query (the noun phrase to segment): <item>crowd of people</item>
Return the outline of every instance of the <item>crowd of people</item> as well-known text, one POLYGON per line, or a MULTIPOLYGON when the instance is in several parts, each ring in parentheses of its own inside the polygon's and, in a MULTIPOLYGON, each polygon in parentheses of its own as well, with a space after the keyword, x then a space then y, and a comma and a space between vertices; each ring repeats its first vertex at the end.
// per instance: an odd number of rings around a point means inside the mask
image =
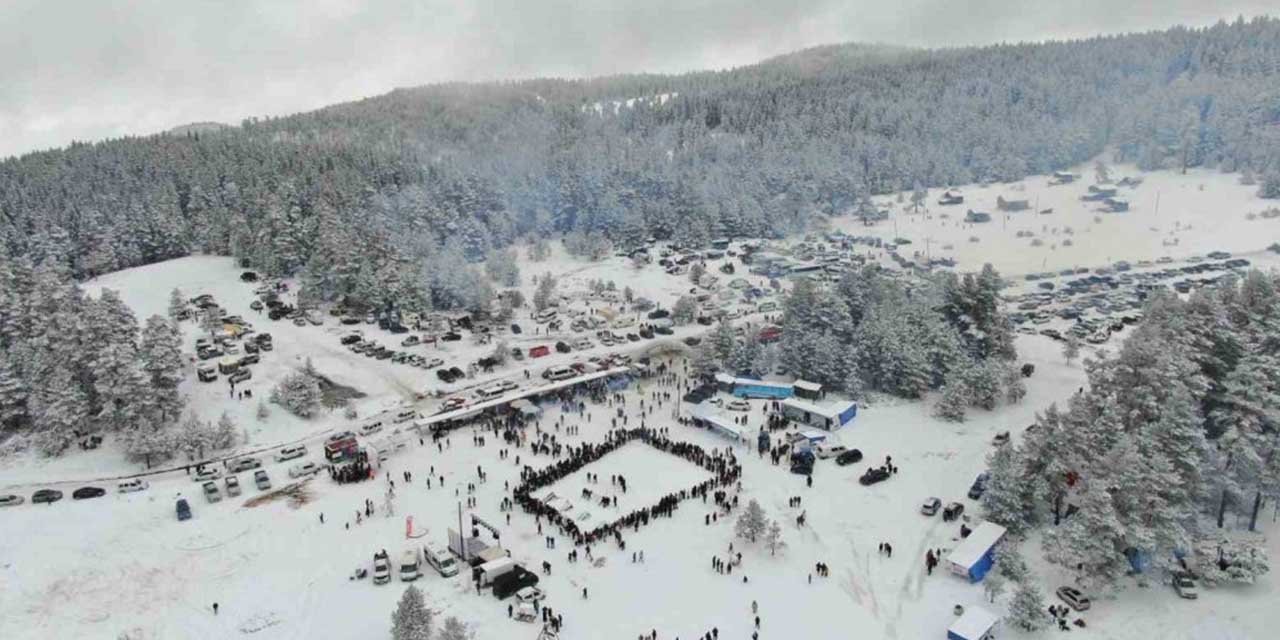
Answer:
MULTIPOLYGON (((680 501, 706 494, 711 488, 736 483, 742 471, 732 452, 710 453, 696 445, 671 440, 661 431, 645 428, 611 430, 607 440, 599 444, 588 443, 567 447, 567 456, 539 471, 527 466, 521 471, 522 483, 513 490, 514 500, 523 510, 539 519, 545 518, 578 545, 586 545, 613 538, 621 548, 626 548, 620 532, 628 527, 637 530, 657 517, 671 517, 680 501), (685 490, 665 495, 654 505, 634 510, 612 522, 588 531, 581 530, 577 522, 564 516, 555 508, 532 494, 572 474, 632 441, 641 441, 659 450, 682 458, 707 470, 713 477, 685 490)), ((626 479, 614 477, 614 483, 625 488, 626 479)))

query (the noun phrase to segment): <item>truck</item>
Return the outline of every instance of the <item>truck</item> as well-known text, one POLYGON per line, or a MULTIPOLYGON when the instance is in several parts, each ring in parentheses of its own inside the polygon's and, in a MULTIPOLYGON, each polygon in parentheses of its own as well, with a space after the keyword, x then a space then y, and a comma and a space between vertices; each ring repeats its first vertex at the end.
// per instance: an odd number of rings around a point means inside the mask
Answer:
POLYGON ((404 551, 400 560, 399 573, 402 582, 410 582, 416 580, 420 575, 420 563, 417 551, 411 548, 404 551))
POLYGON ((488 586, 492 584, 494 580, 504 575, 513 571, 517 566, 514 560, 508 557, 506 557, 484 563, 478 566, 473 569, 473 576, 479 583, 481 587, 488 586))

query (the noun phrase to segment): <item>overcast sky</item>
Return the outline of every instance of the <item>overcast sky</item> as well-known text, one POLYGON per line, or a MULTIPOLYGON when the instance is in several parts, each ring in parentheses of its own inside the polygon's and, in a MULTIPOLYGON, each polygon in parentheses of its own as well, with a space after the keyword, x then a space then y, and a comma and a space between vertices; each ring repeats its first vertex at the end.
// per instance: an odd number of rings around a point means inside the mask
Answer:
POLYGON ((1208 25, 1220 18, 1260 15, 1273 3, 1249 0, 72 0, 0 0, 0 157, 85 140, 155 132, 186 123, 209 120, 237 124, 246 116, 285 114, 382 93, 397 87, 451 80, 477 80, 542 76, 578 77, 642 71, 669 72, 736 66, 811 45, 852 41, 937 46, 1080 37, 1094 34, 1165 28, 1175 24, 1208 25))

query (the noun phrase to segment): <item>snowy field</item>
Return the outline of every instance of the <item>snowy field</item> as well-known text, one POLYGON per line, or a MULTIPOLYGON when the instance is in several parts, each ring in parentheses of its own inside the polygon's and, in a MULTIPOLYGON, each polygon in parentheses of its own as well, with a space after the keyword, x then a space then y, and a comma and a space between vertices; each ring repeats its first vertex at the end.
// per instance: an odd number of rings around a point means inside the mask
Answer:
POLYGON ((1246 254, 1263 248, 1280 238, 1280 219, 1246 219, 1276 204, 1256 198, 1257 187, 1238 184, 1239 175, 1200 169, 1189 169, 1186 176, 1174 171, 1140 172, 1132 166, 1116 166, 1111 173, 1115 180, 1127 175, 1144 179, 1138 187, 1118 187, 1118 197, 1128 200, 1131 210, 1124 213, 1099 213, 1099 203, 1080 201, 1095 177, 1091 164, 1073 169, 1080 178, 1072 184, 1052 186, 1048 177, 1038 175, 1015 183, 965 186, 950 191, 964 196, 962 205, 942 206, 937 203, 945 189, 929 189, 925 211, 910 213, 910 192, 903 194, 903 203, 895 195, 875 199, 879 206, 890 210, 890 219, 869 227, 854 219, 841 218, 832 225, 854 235, 909 239, 911 244, 900 249, 901 254, 955 258, 959 270, 976 270, 989 261, 1002 275, 1015 276, 1029 272, 1054 271, 1070 267, 1100 267, 1123 259, 1134 262, 1167 256, 1177 259, 1218 250, 1246 254), (1005 213, 997 209, 997 199, 1030 201, 1030 211, 1005 213), (968 209, 990 213, 992 220, 986 223, 964 223, 968 209))
MULTIPOLYGON (((428 440, 392 457, 374 481, 338 486, 324 474, 306 483, 304 499, 246 506, 257 495, 248 473, 239 474, 245 495, 209 505, 181 468, 151 477, 147 492, 0 509, 0 640, 68 638, 290 639, 384 637, 403 585, 349 579, 380 548, 396 553, 425 539, 406 540, 406 518, 412 515, 415 530, 442 544, 472 483, 479 516, 502 529, 502 545, 533 571, 547 560, 554 568, 539 584, 564 620, 564 640, 630 639, 655 629, 661 639, 700 637, 714 626, 728 640, 752 636, 751 601, 760 603, 761 639, 943 638, 954 606, 982 603, 982 588, 941 572, 925 576, 924 550, 955 547, 959 525, 919 515, 919 502, 930 496, 962 502, 971 516, 979 507, 963 494, 982 468, 994 434, 1009 430, 1017 439, 1039 409, 1064 400, 1086 382, 1081 364, 1064 365, 1060 344, 1041 336, 1018 336, 1019 359, 1037 366, 1022 403, 972 413, 964 424, 943 423, 930 416, 931 404, 883 399, 864 407, 837 439, 864 452, 863 462, 843 467, 819 460, 812 486, 748 447, 674 421, 679 408, 667 402, 645 417, 649 427, 670 428, 672 437, 710 448, 732 447, 744 466, 740 502, 755 498, 782 526, 787 547, 774 556, 762 545, 735 540, 731 518, 703 524, 713 508, 693 499, 627 537, 625 553, 608 543, 592 550, 599 562, 567 563, 568 539, 548 551, 532 517, 498 509, 523 466, 546 467, 553 459, 516 448, 502 460, 500 437, 474 446, 468 430, 453 433, 441 451, 428 440), (900 474, 866 488, 856 478, 891 454, 900 474), (744 559, 729 577, 711 570, 714 555, 727 559, 731 541, 744 559), (174 518, 174 499, 188 498, 195 518, 181 523, 174 518), (355 518, 367 498, 378 508, 372 518, 355 518), (809 577, 818 561, 830 565, 830 578, 809 577), (882 540, 894 545, 892 559, 873 552, 882 540), (395 481, 392 515, 386 512, 387 488, 395 481), (632 551, 645 551, 645 563, 631 563, 632 551), (477 465, 489 476, 479 483, 477 465)), ((1277 220, 1244 220, 1265 206, 1229 175, 1163 172, 1127 192, 1133 212, 1094 216, 1078 198, 1090 180, 1053 188, 1037 177, 1015 186, 965 187, 965 205, 940 209, 931 190, 929 214, 899 214, 873 228, 840 220, 851 234, 912 238, 910 249, 957 257, 963 271, 990 261, 1005 274, 1226 251, 1250 256, 1258 267, 1276 267, 1276 257, 1255 253, 1275 239, 1277 220), (1030 200, 1054 214, 1018 213, 1005 222, 993 204, 997 195, 1030 200), (993 222, 969 228, 958 224, 967 208, 992 212, 993 222), (1019 229, 1045 239, 1045 247, 1032 247, 1019 229), (1066 225, 1074 229, 1074 247, 1062 247, 1066 225)), ((210 421, 227 410, 248 433, 247 451, 305 441, 312 461, 321 461, 319 442, 331 430, 355 426, 334 413, 303 421, 277 408, 262 422, 253 413, 272 385, 310 357, 320 373, 367 394, 355 404, 362 419, 406 405, 431 413, 440 400, 415 401, 417 392, 458 392, 501 378, 524 383, 523 373, 617 351, 644 352, 654 341, 548 356, 446 386, 431 371, 367 358, 340 347, 332 317, 319 327, 271 321, 248 308, 253 294, 229 258, 194 257, 103 276, 85 289, 116 288, 140 319, 165 311, 169 292, 176 285, 189 297, 204 293, 276 338, 249 382, 256 401, 231 400, 225 382, 198 383, 192 365, 182 389, 192 410, 210 421)), ((1179 600, 1167 585, 1127 586, 1113 596, 1096 597, 1079 636, 1120 639, 1259 639, 1274 637, 1275 577, 1250 587, 1205 588, 1198 601, 1179 600)), ((629 492, 619 495, 619 514, 707 477, 703 469, 634 442, 546 489, 600 518, 598 501, 581 501, 582 488, 613 495, 608 476, 626 475, 629 492), (585 483, 585 473, 599 473, 600 483, 585 483)), ((71 490, 91 481, 140 471, 109 442, 97 451, 73 451, 55 461, 24 454, 0 460, 0 490, 27 495, 40 486, 71 490)), ((584 291, 592 279, 612 280, 668 307, 691 286, 686 278, 616 257, 589 265, 558 253, 545 263, 524 265, 526 297, 533 295, 529 276, 549 271, 561 278, 561 291, 584 291)), ((536 639, 538 627, 508 619, 505 603, 475 592, 465 574, 447 580, 429 571, 418 583, 435 611, 463 619, 479 639, 536 639)), ((603 441, 614 408, 588 403, 589 421, 549 403, 538 427, 568 444, 603 441)), ((464 367, 493 348, 465 340, 409 349, 464 367)), ((1023 547, 1046 595, 1071 577, 1040 559, 1035 538, 1023 547)), ((680 389, 644 381, 625 390, 629 420, 639 422, 639 398, 680 389)), ((1261 517, 1272 557, 1280 557, 1274 510, 1261 517)), ((262 458, 276 488, 286 484, 288 466, 262 458)), ((512 346, 546 345, 562 337, 525 332, 512 346)), ((360 324, 365 333, 392 347, 403 338, 360 324)), ((759 402, 752 402, 747 429, 754 432, 763 420, 759 402)), ((697 325, 677 329, 676 339, 706 330, 697 325)), ((187 325, 188 353, 200 329, 187 325)), ((763 278, 737 273, 759 287, 763 278)), ((600 311, 610 302, 581 303, 600 311)), ((1001 637, 1032 637, 1007 629, 1001 637)))
POLYGON ((616 519, 634 510, 652 506, 666 495, 687 489, 711 477, 709 473, 689 462, 639 442, 632 442, 614 451, 538 492, 533 496, 555 506, 565 516, 578 522, 580 528, 587 530, 616 519), (627 488, 625 492, 611 482, 612 475, 622 475, 627 481, 627 488), (602 508, 601 502, 604 497, 611 498, 611 506, 602 508), (587 474, 600 476, 599 482, 588 482, 587 474), (584 496, 583 489, 592 492, 590 497, 584 496), (656 469, 662 469, 661 475, 652 472, 656 469), (617 506, 612 506, 615 497, 617 506))

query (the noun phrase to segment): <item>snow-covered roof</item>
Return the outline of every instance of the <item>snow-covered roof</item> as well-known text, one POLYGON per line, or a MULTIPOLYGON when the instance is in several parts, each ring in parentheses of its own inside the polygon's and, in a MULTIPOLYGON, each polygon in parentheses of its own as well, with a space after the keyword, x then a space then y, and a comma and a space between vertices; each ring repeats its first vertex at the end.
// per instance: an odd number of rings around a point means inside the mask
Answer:
POLYGON ((999 618, 991 612, 976 606, 966 608, 962 616, 953 623, 948 629, 948 637, 954 635, 967 640, 979 640, 998 622, 999 618))
POLYGON ((740 439, 746 439, 745 429, 739 425, 734 424, 726 417, 706 403, 701 403, 693 406, 690 414, 693 418, 707 423, 719 430, 724 432, 733 437, 740 439))
POLYGON ((716 382, 722 384, 731 385, 735 383, 737 379, 734 377, 724 373, 716 373, 714 377, 716 382))
POLYGON ((829 419, 835 420, 839 418, 840 414, 847 409, 854 403, 850 402, 821 405, 792 397, 782 400, 782 406, 787 406, 829 419))
POLYGON ((966 568, 971 567, 1006 534, 1006 528, 993 522, 985 521, 972 531, 968 537, 963 540, 959 546, 950 553, 947 559, 950 563, 966 568))
POLYGON ((437 423, 473 415, 488 408, 510 404, 516 400, 554 391, 586 382, 610 376, 629 372, 629 367, 612 367, 606 370, 587 374, 535 387, 518 389, 509 394, 490 400, 466 406, 459 409, 438 414, 417 420, 413 424, 413 428, 421 430, 437 423))
POLYGON ((803 380, 796 380, 793 386, 798 389, 801 389, 806 391, 817 392, 821 391, 823 384, 803 380))

